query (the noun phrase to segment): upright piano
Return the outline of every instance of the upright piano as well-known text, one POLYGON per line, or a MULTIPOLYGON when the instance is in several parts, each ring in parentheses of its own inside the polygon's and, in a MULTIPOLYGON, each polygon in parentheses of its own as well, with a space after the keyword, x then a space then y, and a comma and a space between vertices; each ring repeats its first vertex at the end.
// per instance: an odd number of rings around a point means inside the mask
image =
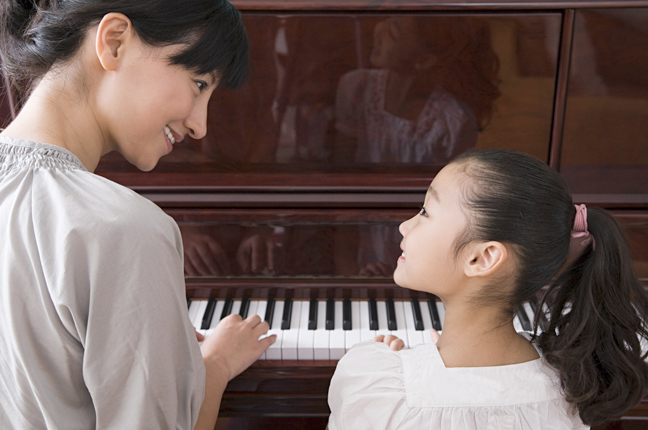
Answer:
MULTIPOLYGON (((185 246, 187 306, 200 330, 206 315, 217 321, 225 308, 238 312, 250 305, 254 313, 274 301, 277 325, 285 321, 285 308, 299 309, 306 325, 313 306, 319 309, 320 322, 327 323, 327 306, 343 310, 391 306, 412 312, 404 323, 423 316, 425 325, 433 324, 433 296, 396 287, 390 275, 400 254, 398 224, 416 213, 435 174, 456 155, 471 148, 497 148, 523 151, 545 161, 565 177, 577 203, 608 208, 626 229, 638 276, 648 287, 648 0, 316 0, 231 0, 243 13, 251 47, 251 73, 247 83, 237 91, 216 90, 209 106, 207 136, 200 140, 185 139, 149 173, 139 172, 116 153, 106 155, 95 172, 137 191, 163 208, 180 226, 185 246), (414 316, 415 302, 423 313, 414 316)), ((221 416, 328 416, 327 391, 340 349, 315 356, 272 353, 230 382, 221 405, 221 416)), ((648 420, 648 400, 644 400, 610 428, 627 428, 635 420, 648 420)), ((6 122, 20 102, 20 89, 9 88, 1 104, 6 122)))

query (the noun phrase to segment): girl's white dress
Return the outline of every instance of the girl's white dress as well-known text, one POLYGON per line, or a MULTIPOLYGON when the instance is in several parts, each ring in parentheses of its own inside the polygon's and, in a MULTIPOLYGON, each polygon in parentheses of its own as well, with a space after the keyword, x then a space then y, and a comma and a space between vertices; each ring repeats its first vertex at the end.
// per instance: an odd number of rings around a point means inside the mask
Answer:
POLYGON ((589 429, 581 421, 575 409, 564 399, 556 370, 542 358, 520 364, 492 367, 460 368, 446 368, 435 344, 425 344, 395 352, 385 344, 376 342, 365 342, 355 346, 340 360, 330 385, 328 400, 331 410, 329 430, 395 429, 474 430, 544 430, 589 429))

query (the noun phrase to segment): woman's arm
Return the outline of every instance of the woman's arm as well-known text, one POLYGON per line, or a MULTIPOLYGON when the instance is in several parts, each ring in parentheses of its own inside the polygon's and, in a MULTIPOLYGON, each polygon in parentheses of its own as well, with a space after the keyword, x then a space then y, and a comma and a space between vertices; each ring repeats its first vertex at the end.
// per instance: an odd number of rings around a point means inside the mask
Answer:
POLYGON ((245 320, 241 319, 240 315, 230 315, 220 322, 210 337, 203 342, 201 349, 206 369, 205 396, 199 414, 195 429, 200 430, 213 430, 217 420, 221 399, 228 382, 256 361, 261 355, 276 339, 276 335, 258 339, 268 332, 269 327, 267 323, 262 321, 258 315, 251 316, 245 320))

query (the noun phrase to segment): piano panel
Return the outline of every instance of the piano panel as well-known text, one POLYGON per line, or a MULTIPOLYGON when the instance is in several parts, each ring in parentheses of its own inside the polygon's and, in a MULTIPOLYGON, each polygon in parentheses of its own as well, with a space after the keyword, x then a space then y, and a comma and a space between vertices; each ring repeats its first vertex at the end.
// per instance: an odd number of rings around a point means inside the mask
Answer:
POLYGON ((232 91, 218 89, 209 105, 207 136, 199 140, 186 139, 150 173, 142 174, 117 154, 106 155, 96 172, 129 186, 209 187, 235 184, 241 186, 330 186, 332 181, 344 186, 375 185, 376 174, 391 174, 390 182, 410 186, 424 186, 435 173, 453 157, 471 148, 501 148, 521 150, 544 160, 548 159, 558 46, 556 33, 562 18, 556 13, 528 14, 469 15, 368 13, 362 14, 306 14, 295 12, 261 14, 243 11, 251 46, 251 76, 242 88, 232 91))
POLYGON ((645 207, 648 199, 648 9, 605 9, 577 11, 576 15, 563 144, 561 172, 566 178, 573 193, 582 195, 582 202, 597 202, 618 205, 645 207))
MULTIPOLYGON (((199 259, 202 263, 185 265, 187 278, 200 282, 200 278, 219 279, 233 288, 260 279, 268 279, 275 283, 300 281, 304 286, 311 282, 322 282, 334 287, 339 280, 339 287, 353 285, 361 289, 365 281, 390 283, 400 251, 401 234, 398 230, 399 224, 417 213, 416 206, 406 209, 374 209, 370 210, 348 209, 315 209, 231 210, 171 209, 166 211, 177 220, 183 237, 186 263, 196 259, 198 255, 209 256, 199 259), (255 268, 251 263, 253 250, 257 255, 255 268), (268 249, 272 255, 272 268, 268 264, 268 249)), ((611 211, 626 232, 638 277, 648 286, 648 211, 611 211)))

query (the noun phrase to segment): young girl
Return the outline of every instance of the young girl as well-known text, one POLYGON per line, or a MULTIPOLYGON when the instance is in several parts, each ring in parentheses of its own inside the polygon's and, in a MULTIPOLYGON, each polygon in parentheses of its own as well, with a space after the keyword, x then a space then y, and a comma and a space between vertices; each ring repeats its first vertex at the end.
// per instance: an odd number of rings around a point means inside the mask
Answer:
POLYGON ((377 338, 381 342, 363 343, 351 349, 339 363, 329 390, 330 429, 517 429, 584 429, 620 415, 640 400, 648 387, 648 368, 642 343, 648 336, 646 329, 648 299, 634 272, 622 231, 616 221, 603 209, 574 205, 565 183, 558 173, 536 159, 520 153, 490 150, 466 153, 444 168, 431 183, 421 212, 400 226, 402 255, 394 273, 395 282, 402 287, 430 292, 442 299, 446 309, 443 332, 435 343, 402 350, 402 342, 389 335, 377 338), (535 296, 541 296, 540 309, 545 305, 547 321, 531 342, 513 329, 513 309, 535 296))
POLYGON ((15 83, 31 82, 19 115, 0 135, 0 413, 0 428, 69 429, 113 428, 118 429, 214 428, 222 393, 228 381, 249 366, 273 341, 273 337, 258 340, 269 328, 256 317, 230 316, 222 322, 200 348, 187 314, 180 233, 175 222, 152 203, 133 192, 92 173, 103 154, 115 150, 142 170, 149 170, 187 134, 197 139, 205 135, 207 102, 218 84, 236 87, 247 74, 247 39, 240 15, 226 0, 63 0, 3 1, 0 12, 0 47, 4 72, 15 83))

